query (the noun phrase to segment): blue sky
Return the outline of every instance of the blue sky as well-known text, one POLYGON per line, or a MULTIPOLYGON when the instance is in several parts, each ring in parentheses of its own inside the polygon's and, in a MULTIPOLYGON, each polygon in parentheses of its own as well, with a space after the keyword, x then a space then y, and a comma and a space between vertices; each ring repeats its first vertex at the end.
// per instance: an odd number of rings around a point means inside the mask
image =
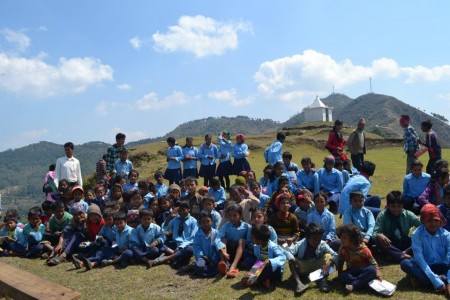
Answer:
POLYGON ((369 92, 369 80, 371 76, 374 92, 393 96, 425 111, 439 113, 449 118, 450 104, 450 24, 448 17, 450 2, 446 1, 274 1, 60 1, 14 1, 0 1, 0 96, 2 107, 0 122, 4 141, 0 146, 0 151, 42 141, 61 143, 72 141, 77 144, 93 141, 113 142, 116 132, 125 132, 128 141, 164 135, 183 122, 211 116, 230 116, 245 115, 256 118, 269 118, 282 122, 312 103, 316 95, 327 97, 334 90, 354 98, 369 92))

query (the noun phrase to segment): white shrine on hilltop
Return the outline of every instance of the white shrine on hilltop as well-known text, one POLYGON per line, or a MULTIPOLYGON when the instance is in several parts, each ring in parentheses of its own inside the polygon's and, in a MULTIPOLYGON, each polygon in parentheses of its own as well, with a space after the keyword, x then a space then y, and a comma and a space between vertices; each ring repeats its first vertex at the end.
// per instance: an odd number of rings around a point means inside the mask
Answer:
POLYGON ((332 112, 333 108, 332 107, 328 107, 322 102, 318 96, 317 95, 315 100, 312 104, 308 106, 303 109, 305 120, 305 122, 331 122, 332 120, 332 112))

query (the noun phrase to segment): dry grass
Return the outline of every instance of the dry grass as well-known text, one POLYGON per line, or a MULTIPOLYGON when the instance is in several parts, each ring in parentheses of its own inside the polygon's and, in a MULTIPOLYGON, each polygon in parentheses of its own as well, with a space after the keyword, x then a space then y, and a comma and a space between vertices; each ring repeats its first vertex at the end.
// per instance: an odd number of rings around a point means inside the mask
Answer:
MULTIPOLYGON (((219 276, 212 279, 201 279, 186 275, 179 275, 167 265, 159 266, 149 270, 142 266, 133 265, 124 270, 117 270, 111 267, 89 271, 67 270, 72 267, 70 263, 65 263, 55 267, 44 266, 42 260, 30 260, 15 258, 1 258, 1 260, 81 292, 84 299, 146 299, 154 297, 161 299, 174 299, 178 298, 193 299, 273 299, 294 298, 293 290, 294 284, 287 264, 283 280, 277 287, 268 291, 257 288, 251 289, 242 287, 240 280, 246 272, 242 272, 237 279, 225 279, 219 276)), ((376 175, 372 177, 373 183, 372 194, 378 194, 384 196, 393 189, 401 190, 404 171, 405 160, 402 149, 398 147, 370 150, 365 159, 377 163, 376 175)), ((386 265, 382 258, 377 257, 382 269, 383 278, 399 286, 392 299, 429 299, 444 298, 430 291, 420 289, 415 291, 411 287, 398 265, 386 265)), ((247 144, 255 146, 249 157, 250 164, 259 178, 265 165, 262 154, 263 149, 273 141, 273 135, 252 137, 247 139, 247 144)), ((322 148, 318 148, 308 144, 287 142, 284 147, 284 151, 292 151, 294 158, 294 162, 299 163, 302 156, 309 155, 319 167, 327 152, 322 148)), ((308 299, 337 299, 344 298, 342 288, 334 275, 330 277, 332 281, 332 293, 322 295, 312 283, 310 288, 302 297, 308 299)), ((158 155, 148 164, 141 165, 141 179, 152 175, 155 171, 165 168, 165 161, 163 155, 158 155)), ((145 151, 151 154, 156 154, 166 148, 166 144, 161 142, 137 147, 134 153, 145 151)), ((358 299, 362 297, 366 299, 380 298, 369 290, 364 290, 345 297, 347 299, 358 299)), ((442 156, 450 158, 450 150, 445 150, 442 156)), ((196 138, 197 145, 202 139, 196 138)), ((336 218, 337 224, 341 223, 340 219, 336 218)))

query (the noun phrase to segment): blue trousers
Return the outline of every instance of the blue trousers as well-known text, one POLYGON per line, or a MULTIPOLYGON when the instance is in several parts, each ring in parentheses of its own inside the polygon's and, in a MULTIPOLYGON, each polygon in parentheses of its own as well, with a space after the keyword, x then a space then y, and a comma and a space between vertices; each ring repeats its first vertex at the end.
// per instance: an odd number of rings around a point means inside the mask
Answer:
POLYGON ((147 249, 142 249, 142 248, 138 246, 134 246, 132 247, 133 255, 136 261, 138 262, 142 262, 143 257, 145 257, 151 260, 155 259, 156 258, 163 252, 167 249, 167 246, 160 244, 158 246, 147 249))
POLYGON ((180 261, 184 260, 188 261, 193 255, 193 247, 190 245, 186 246, 185 248, 178 248, 176 243, 175 241, 167 241, 166 244, 171 249, 176 251, 174 257, 175 261, 180 261))
MULTIPOLYGON (((405 273, 410 275, 418 279, 424 286, 428 287, 432 287, 432 283, 422 269, 418 265, 413 257, 412 259, 405 259, 401 262, 400 267, 405 273)), ((447 273, 449 269, 449 266, 444 264, 436 264, 434 265, 430 265, 432 272, 438 275, 443 275, 444 283, 447 283, 447 273)))
POLYGON ((399 241, 400 242, 391 241, 391 245, 387 248, 382 247, 380 242, 379 242, 378 238, 375 239, 375 243, 378 249, 383 253, 392 256, 397 263, 400 263, 404 258, 404 256, 402 252, 410 248, 411 244, 411 239, 410 237, 406 237, 399 241))
POLYGON ((381 211, 380 207, 381 205, 381 198, 377 195, 373 196, 369 196, 365 199, 364 203, 364 207, 365 207, 370 210, 373 214, 375 219, 376 219, 378 215, 381 211))
POLYGON ((194 271, 194 273, 200 276, 205 277, 213 277, 219 273, 219 271, 217 265, 218 262, 212 262, 210 263, 206 262, 202 257, 195 262, 193 267, 194 271))
POLYGON ((63 242, 63 247, 64 251, 67 255, 69 257, 74 253, 78 252, 80 243, 89 239, 81 232, 76 232, 72 234, 65 236, 63 242))
POLYGON ((346 285, 349 284, 353 286, 355 290, 363 287, 369 283, 372 280, 376 278, 376 269, 374 265, 370 265, 362 268, 351 268, 344 271, 339 274, 339 280, 346 285))

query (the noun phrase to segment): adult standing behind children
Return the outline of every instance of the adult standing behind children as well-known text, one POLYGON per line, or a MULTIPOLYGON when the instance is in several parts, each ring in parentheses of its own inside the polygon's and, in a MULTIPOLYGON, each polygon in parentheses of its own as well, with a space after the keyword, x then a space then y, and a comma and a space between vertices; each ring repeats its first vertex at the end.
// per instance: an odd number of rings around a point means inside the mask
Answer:
POLYGON ((265 159, 267 164, 268 163, 273 165, 278 161, 282 162, 282 147, 284 142, 286 138, 286 134, 283 132, 278 132, 277 135, 277 140, 273 143, 267 148, 265 149, 264 154, 265 159))
POLYGON ((415 154, 418 149, 419 145, 419 139, 417 134, 414 128, 410 124, 410 117, 407 115, 401 115, 399 122, 404 131, 403 140, 404 138, 404 150, 407 156, 406 167, 406 174, 410 173, 410 168, 415 158, 416 160, 415 154))
POLYGON ((424 146, 428 149, 429 156, 429 160, 425 170, 429 174, 433 174, 435 167, 436 162, 441 159, 441 146, 436 133, 432 128, 432 124, 430 120, 426 120, 421 123, 421 130, 426 134, 424 146))
POLYGON ((109 147, 107 151, 107 159, 106 157, 107 170, 112 174, 114 167, 115 162, 119 159, 120 155, 120 150, 124 147, 126 135, 122 133, 117 133, 116 136, 116 143, 109 147))
POLYGON ((57 186, 61 179, 65 179, 69 181, 69 186, 74 187, 72 186, 78 185, 82 186, 83 182, 82 183, 81 169, 79 160, 73 156, 74 146, 73 142, 68 142, 64 144, 65 156, 58 158, 56 162, 55 175, 55 182, 57 186))
POLYGON ((348 149, 351 154, 351 158, 353 166, 359 171, 361 169, 364 158, 364 154, 366 154, 365 133, 364 135, 365 122, 365 118, 360 118, 358 122, 357 127, 349 136, 347 143, 348 149))

